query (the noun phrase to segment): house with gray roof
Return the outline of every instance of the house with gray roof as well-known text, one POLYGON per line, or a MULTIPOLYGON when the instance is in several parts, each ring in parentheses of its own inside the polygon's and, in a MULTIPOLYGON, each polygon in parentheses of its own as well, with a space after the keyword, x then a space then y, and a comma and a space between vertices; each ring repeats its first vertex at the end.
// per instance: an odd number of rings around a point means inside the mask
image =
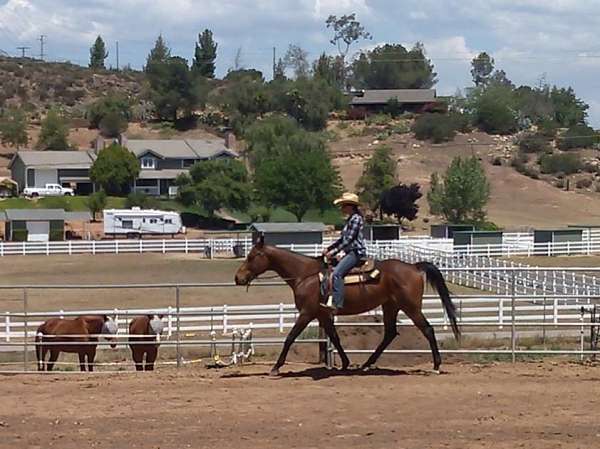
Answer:
MULTIPOLYGON (((190 167, 199 161, 223 158, 237 158, 238 154, 228 146, 229 139, 212 138, 175 140, 143 139, 129 139, 122 135, 117 141, 123 146, 129 149, 139 160, 141 171, 132 187, 134 191, 143 192, 149 195, 174 195, 176 191, 174 184, 175 179, 181 174, 189 172, 190 167)), ((96 145, 98 151, 105 147, 108 142, 99 140, 96 145)))
POLYGON ((77 195, 88 194, 93 191, 93 186, 89 176, 89 171, 96 157, 92 151, 32 151, 24 150, 16 153, 10 163, 11 177, 18 185, 19 192, 28 187, 43 187, 47 184, 59 184, 65 187, 72 187, 77 195))
POLYGON ((354 114, 361 113, 365 115, 372 112, 379 112, 383 110, 390 100, 396 100, 400 104, 400 108, 405 111, 416 112, 424 112, 429 108, 439 105, 435 89, 371 89, 353 92, 350 101, 350 107, 354 114))

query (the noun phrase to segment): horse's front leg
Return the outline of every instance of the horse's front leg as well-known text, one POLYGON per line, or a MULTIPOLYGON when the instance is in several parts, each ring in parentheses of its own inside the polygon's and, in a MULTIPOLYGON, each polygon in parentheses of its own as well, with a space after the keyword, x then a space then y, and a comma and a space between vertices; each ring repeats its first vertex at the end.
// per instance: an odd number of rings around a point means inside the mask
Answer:
POLYGON ((315 318, 313 315, 303 312, 301 312, 296 321, 285 340, 283 348, 279 357, 276 363, 272 369, 270 373, 271 376, 275 376, 279 375, 279 370, 285 362, 288 353, 291 346, 295 340, 311 321, 315 318))

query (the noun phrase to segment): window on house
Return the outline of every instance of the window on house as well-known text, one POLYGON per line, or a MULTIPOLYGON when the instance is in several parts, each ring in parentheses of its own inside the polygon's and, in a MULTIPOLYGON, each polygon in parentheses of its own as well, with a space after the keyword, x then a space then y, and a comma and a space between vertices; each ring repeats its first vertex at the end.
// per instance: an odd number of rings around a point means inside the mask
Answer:
POLYGON ((173 224, 172 219, 165 219, 165 224, 173 224))
POLYGON ((141 167, 144 169, 154 169, 155 167, 155 158, 151 157, 143 157, 141 160, 141 167))
POLYGON ((152 218, 151 220, 150 218, 150 222, 151 224, 155 224, 157 223, 157 219, 152 218))
POLYGON ((196 160, 192 159, 187 159, 183 160, 183 168, 189 168, 192 166, 196 163, 196 160))
POLYGON ((131 220, 122 220, 122 228, 127 229, 133 229, 133 221, 131 220))

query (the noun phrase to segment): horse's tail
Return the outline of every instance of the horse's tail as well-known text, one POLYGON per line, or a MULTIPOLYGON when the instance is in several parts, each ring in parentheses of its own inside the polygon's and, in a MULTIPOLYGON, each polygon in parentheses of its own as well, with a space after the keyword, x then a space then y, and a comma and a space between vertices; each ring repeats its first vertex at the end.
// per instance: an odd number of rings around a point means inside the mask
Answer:
POLYGON ((442 301, 443 306, 450 321, 454 335, 457 341, 460 340, 461 335, 456 318, 456 310, 451 298, 449 290, 442 274, 438 268, 433 264, 429 262, 417 262, 415 265, 418 270, 425 273, 427 282, 436 290, 442 301))

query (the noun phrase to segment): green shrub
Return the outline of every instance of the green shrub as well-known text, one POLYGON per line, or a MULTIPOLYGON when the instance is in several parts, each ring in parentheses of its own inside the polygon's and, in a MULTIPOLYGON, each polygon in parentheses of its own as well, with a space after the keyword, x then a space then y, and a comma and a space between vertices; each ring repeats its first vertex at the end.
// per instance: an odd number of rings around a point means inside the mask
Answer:
POLYGON ((582 167, 582 163, 579 157, 574 154, 543 154, 539 160, 542 173, 549 174, 556 174, 561 172, 568 175, 578 172, 582 167))
POLYGON ((410 132, 411 130, 410 124, 406 121, 401 121, 391 127, 391 132, 394 134, 406 134, 410 132))
POLYGON ((386 114, 374 114, 376 115, 372 115, 368 116, 365 120, 365 123, 370 126, 384 126, 388 124, 389 124, 392 119, 390 115, 386 114))
POLYGON ((125 204, 125 207, 128 208, 138 207, 144 209, 149 209, 158 208, 159 204, 158 200, 156 198, 149 196, 144 193, 140 192, 131 192, 127 197, 125 204))
POLYGON ((600 136, 594 129, 584 124, 576 125, 568 129, 558 140, 558 147, 563 150, 566 150, 580 148, 588 148, 592 147, 600 141, 600 136))
POLYGON ((449 115, 455 123, 456 130, 462 133, 468 133, 472 131, 472 119, 469 114, 456 112, 449 113, 449 115))
POLYGON ((430 140, 434 143, 438 143, 450 141, 456 136, 456 121, 451 116, 442 114, 424 114, 415 121, 411 130, 415 133, 416 138, 420 140, 430 140))
POLYGON ((396 99, 398 98, 391 98, 387 103, 385 107, 384 106, 384 111, 387 115, 388 113, 392 118, 396 118, 402 114, 402 112, 403 108, 401 103, 396 99))
POLYGON ((519 139, 519 148, 522 153, 538 153, 547 152, 550 148, 547 139, 543 136, 539 134, 526 134, 519 139))

